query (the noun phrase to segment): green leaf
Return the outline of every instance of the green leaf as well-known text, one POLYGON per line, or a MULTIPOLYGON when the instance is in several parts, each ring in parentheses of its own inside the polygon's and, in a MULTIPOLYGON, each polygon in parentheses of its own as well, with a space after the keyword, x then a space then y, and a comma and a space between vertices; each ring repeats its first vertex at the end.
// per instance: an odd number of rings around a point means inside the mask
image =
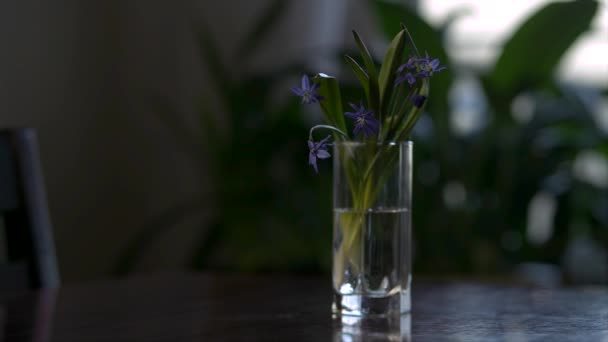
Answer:
POLYGON ((408 52, 407 57, 419 55, 410 37, 415 37, 422 53, 428 52, 433 58, 439 58, 443 65, 447 65, 449 69, 433 76, 432 85, 432 96, 427 102, 426 109, 433 119, 437 139, 433 142, 442 148, 437 148, 439 160, 445 160, 453 154, 454 146, 450 140, 451 134, 448 115, 449 111, 448 94, 453 78, 449 59, 443 45, 442 33, 420 17, 415 11, 399 2, 392 2, 377 0, 370 0, 378 18, 378 22, 382 23, 382 28, 387 37, 393 37, 401 23, 405 23, 407 30, 406 48, 408 52))
POLYGON ((541 85, 552 78, 554 70, 563 55, 581 34, 589 29, 591 21, 595 14, 598 6, 597 1, 583 1, 559 2, 550 3, 530 17, 513 35, 505 44, 502 52, 489 76, 490 83, 499 92, 509 96, 514 95, 522 89, 541 85))
MULTIPOLYGON (((381 68, 378 80, 380 91, 380 114, 381 116, 389 103, 394 86, 395 72, 401 60, 405 44, 405 31, 401 30, 394 38, 387 50, 381 68)), ((384 113, 384 114, 388 115, 388 113, 384 113)))
POLYGON ((416 47, 410 35, 410 32, 404 27, 407 26, 414 31, 414 36, 416 36, 419 41, 424 41, 427 45, 428 32, 434 33, 434 29, 430 28, 430 32, 428 28, 428 24, 423 21, 417 14, 402 4, 380 0, 373 0, 371 1, 376 13, 380 20, 382 30, 387 37, 393 37, 398 34, 401 30, 405 30, 407 35, 406 40, 409 46, 412 50, 412 54, 419 55, 416 47), (420 33, 421 29, 424 31, 422 35, 420 33))
POLYGON ((260 44, 269 33, 276 29, 276 25, 283 16, 287 7, 290 3, 290 1, 282 0, 274 0, 268 7, 268 8, 258 20, 251 31, 250 31, 239 49, 238 56, 247 56, 260 44))
POLYGON ((347 63, 351 68, 364 89, 368 103, 369 109, 377 109, 377 99, 375 100, 371 97, 373 97, 370 93, 370 81, 369 77, 366 72, 353 58, 348 55, 345 55, 345 59, 347 63))
POLYGON ((417 121, 420 115, 424 110, 425 105, 428 101, 430 89, 430 83, 428 79, 423 79, 419 94, 426 97, 427 99, 420 109, 415 106, 412 106, 412 110, 409 116, 407 117, 406 122, 403 126, 402 130, 396 135, 398 136, 397 141, 401 141, 408 137, 410 133, 417 121))
POLYGON ((320 104, 325 121, 329 124, 345 132, 346 132, 346 128, 344 118, 342 107, 342 100, 339 85, 336 78, 325 74, 319 73, 312 80, 320 85, 318 92, 318 94, 324 97, 320 104))
MULTIPOLYGON (((422 19, 416 12, 406 6, 396 3, 377 0, 371 0, 374 9, 381 25, 381 27, 386 37, 393 37, 397 34, 399 26, 403 23, 407 26, 406 35, 406 49, 411 50, 408 56, 415 55, 420 55, 411 37, 415 37, 420 46, 423 53, 426 51, 435 58, 439 58, 443 64, 448 64, 449 59, 443 47, 441 32, 422 19)), ((449 70, 440 74, 433 78, 433 103, 444 100, 447 96, 447 92, 450 86, 452 77, 449 70)))
POLYGON ((372 57, 363 41, 355 30, 352 31, 356 43, 360 51, 362 58, 367 69, 367 73, 372 81, 377 79, 377 73, 375 64, 372 57))
POLYGON ((379 112, 380 106, 380 96, 379 89, 377 72, 375 64, 366 46, 358 34, 354 29, 353 31, 353 35, 357 45, 358 45, 359 49, 365 65, 367 69, 366 72, 368 76, 369 80, 369 86, 368 107, 379 112))

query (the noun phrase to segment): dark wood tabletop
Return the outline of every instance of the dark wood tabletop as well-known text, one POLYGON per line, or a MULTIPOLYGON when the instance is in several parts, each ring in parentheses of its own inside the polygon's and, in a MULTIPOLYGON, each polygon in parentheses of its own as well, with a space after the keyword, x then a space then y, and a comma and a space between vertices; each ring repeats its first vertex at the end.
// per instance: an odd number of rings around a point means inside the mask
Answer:
POLYGON ((451 281, 414 280, 411 314, 389 319, 332 318, 330 310, 331 290, 329 277, 312 277, 269 275, 264 276, 167 273, 150 276, 142 276, 65 286, 58 290, 48 290, 0 295, 0 341, 147 341, 386 341, 608 341, 608 289, 604 287, 546 289, 473 282, 451 281))

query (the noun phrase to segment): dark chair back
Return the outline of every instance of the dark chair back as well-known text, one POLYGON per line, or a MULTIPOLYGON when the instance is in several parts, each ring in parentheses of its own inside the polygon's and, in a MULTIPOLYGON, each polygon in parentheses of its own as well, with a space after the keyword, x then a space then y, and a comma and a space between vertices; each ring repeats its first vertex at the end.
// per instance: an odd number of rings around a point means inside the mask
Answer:
POLYGON ((52 235, 52 231, 41 167, 36 132, 32 127, 8 130, 0 130, 0 228, 4 227, 4 239, 6 243, 6 263, 0 262, 0 289, 47 288, 59 287, 60 280, 52 235))

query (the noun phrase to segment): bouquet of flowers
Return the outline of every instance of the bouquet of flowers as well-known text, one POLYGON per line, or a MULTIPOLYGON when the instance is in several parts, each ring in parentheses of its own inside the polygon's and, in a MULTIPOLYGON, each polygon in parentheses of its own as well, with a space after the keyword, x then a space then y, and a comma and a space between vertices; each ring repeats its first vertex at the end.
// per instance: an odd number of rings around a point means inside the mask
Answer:
POLYGON ((406 27, 402 24, 402 29, 393 39, 384 57, 383 62, 378 71, 369 51, 357 32, 353 30, 353 35, 361 54, 364 67, 349 55, 345 55, 345 60, 358 79, 365 93, 366 101, 360 100, 358 105, 350 102, 351 112, 343 112, 341 94, 336 78, 320 73, 313 77, 312 82, 306 74, 302 76, 301 87, 293 87, 292 92, 301 97, 304 104, 319 103, 326 124, 311 127, 308 141, 309 151, 309 164, 318 172, 317 159, 325 159, 330 157, 327 147, 331 136, 326 137, 317 142, 313 141, 313 132, 318 129, 327 129, 335 133, 333 138, 337 141, 358 141, 387 143, 407 140, 428 98, 430 77, 446 68, 440 65, 440 60, 429 57, 428 53, 421 57, 406 27), (351 135, 348 134, 344 117, 353 120, 354 128, 351 135), (410 49, 410 55, 406 58, 405 50, 410 49))
POLYGON ((420 55, 404 24, 390 44, 381 65, 377 67, 366 46, 356 31, 352 32, 361 55, 362 65, 347 54, 344 59, 361 84, 366 99, 348 103, 352 110, 343 112, 343 101, 337 79, 320 72, 311 79, 306 75, 302 76, 301 86, 292 88, 293 93, 302 98, 302 103, 309 104, 319 103, 325 123, 310 128, 308 143, 309 151, 308 163, 318 172, 318 161, 330 157, 329 147, 331 139, 344 152, 338 153, 340 172, 345 175, 349 198, 347 211, 334 219, 334 223, 340 238, 334 254, 334 284, 339 289, 345 277, 343 272, 349 264, 349 274, 358 274, 362 267, 361 263, 359 243, 367 221, 366 216, 376 204, 377 199, 399 158, 395 144, 408 140, 411 131, 422 112, 429 95, 429 79, 436 73, 445 69, 438 59, 432 59, 428 54, 420 55), (313 135, 317 130, 329 130, 331 134, 315 142, 313 135), (351 132, 346 126, 352 126, 351 132))

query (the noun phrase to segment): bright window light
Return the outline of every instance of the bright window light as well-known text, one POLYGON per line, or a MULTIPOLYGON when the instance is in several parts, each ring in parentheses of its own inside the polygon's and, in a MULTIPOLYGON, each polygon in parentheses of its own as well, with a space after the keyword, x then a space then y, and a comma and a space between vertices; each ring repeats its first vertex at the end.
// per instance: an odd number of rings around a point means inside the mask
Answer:
MULTIPOLYGON (((437 25, 441 24, 449 14, 458 11, 465 11, 469 14, 462 17, 453 25, 448 34, 448 48, 455 61, 464 65, 480 65, 491 66, 504 42, 527 17, 551 1, 539 0, 421 0, 419 4, 420 13, 430 22, 437 25)), ((558 69, 557 75, 560 80, 593 86, 608 87, 608 0, 599 0, 600 5, 590 31, 584 34, 565 55, 558 69)))

